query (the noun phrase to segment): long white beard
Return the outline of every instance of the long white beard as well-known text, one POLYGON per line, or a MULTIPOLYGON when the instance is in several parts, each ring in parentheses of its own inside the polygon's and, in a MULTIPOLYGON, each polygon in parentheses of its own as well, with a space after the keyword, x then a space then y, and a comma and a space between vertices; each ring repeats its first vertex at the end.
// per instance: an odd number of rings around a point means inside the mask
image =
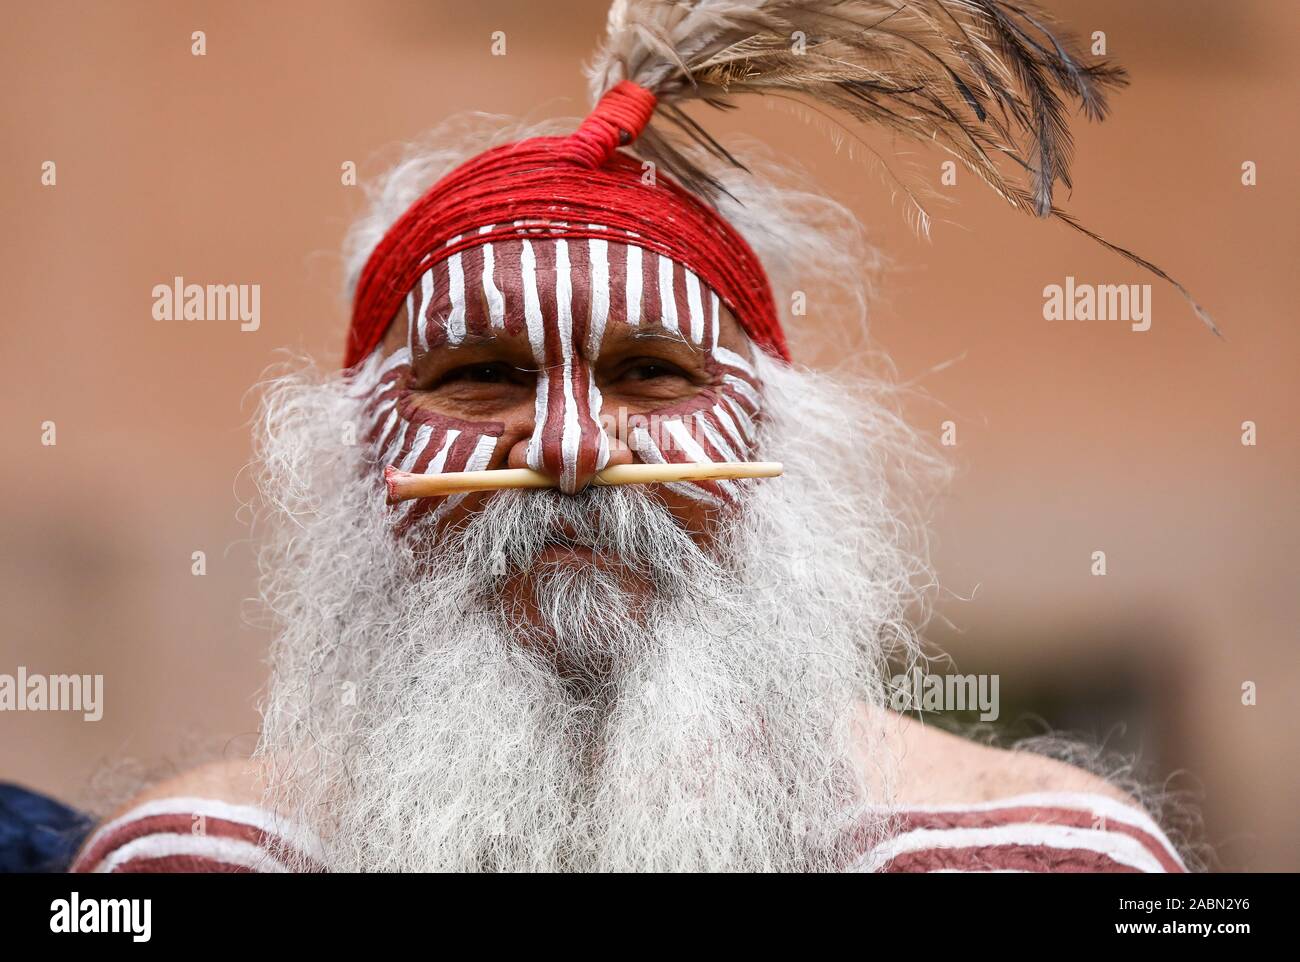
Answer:
POLYGON ((273 529, 263 559, 263 596, 279 623, 259 754, 271 768, 270 804, 318 833, 331 870, 823 870, 843 866, 852 823, 857 846, 875 823, 862 814, 883 802, 855 759, 872 755, 854 710, 859 703, 883 704, 883 660, 914 652, 908 613, 920 571, 887 493, 892 456, 912 450, 912 436, 884 404, 852 396, 837 382, 761 360, 767 403, 761 453, 786 462, 784 479, 756 484, 741 511, 723 521, 715 548, 700 549, 645 488, 594 489, 574 498, 551 492, 500 492, 462 529, 434 540, 426 529, 393 538, 376 472, 364 469, 362 448, 342 442, 359 411, 338 377, 290 376, 268 385, 259 424, 264 516, 273 529), (596 566, 536 568, 534 556, 563 526, 567 536, 617 557, 652 587, 646 598, 596 566), (501 589, 522 571, 531 571, 541 628, 523 629, 501 589))

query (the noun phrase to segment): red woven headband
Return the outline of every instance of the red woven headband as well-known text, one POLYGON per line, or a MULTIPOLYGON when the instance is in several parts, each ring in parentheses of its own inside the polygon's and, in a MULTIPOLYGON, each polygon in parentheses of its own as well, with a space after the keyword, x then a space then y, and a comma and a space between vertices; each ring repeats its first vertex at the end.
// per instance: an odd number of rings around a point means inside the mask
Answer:
POLYGON ((741 236, 712 208, 661 175, 646 184, 641 163, 616 149, 638 137, 654 109, 657 98, 641 86, 623 80, 605 95, 575 133, 566 137, 540 137, 494 148, 463 164, 428 191, 394 224, 370 256, 358 283, 344 366, 359 364, 380 342, 406 296, 430 266, 458 252, 488 242, 535 235, 539 222, 546 224, 548 238, 611 238, 610 231, 634 234, 636 246, 664 255, 692 270, 726 303, 754 343, 784 360, 790 359, 766 274, 758 258, 741 236), (497 225, 485 234, 477 231, 488 224, 497 225))

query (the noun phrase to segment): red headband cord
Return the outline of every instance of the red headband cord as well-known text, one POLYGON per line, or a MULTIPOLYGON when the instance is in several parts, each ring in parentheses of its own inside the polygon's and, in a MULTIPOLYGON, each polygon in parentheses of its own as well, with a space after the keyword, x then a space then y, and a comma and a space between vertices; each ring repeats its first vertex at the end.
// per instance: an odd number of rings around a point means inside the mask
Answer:
POLYGON ((636 139, 655 110, 655 95, 636 84, 624 80, 608 91, 574 134, 564 137, 539 137, 490 149, 455 169, 416 201, 389 230, 370 256, 357 287, 344 364, 349 369, 375 350, 407 295, 431 266, 458 252, 489 242, 521 237, 612 239, 622 233, 629 243, 673 259, 695 273, 730 308, 755 345, 788 362, 790 357, 766 274, 754 251, 717 211, 662 175, 649 176, 642 163, 616 149, 636 139))

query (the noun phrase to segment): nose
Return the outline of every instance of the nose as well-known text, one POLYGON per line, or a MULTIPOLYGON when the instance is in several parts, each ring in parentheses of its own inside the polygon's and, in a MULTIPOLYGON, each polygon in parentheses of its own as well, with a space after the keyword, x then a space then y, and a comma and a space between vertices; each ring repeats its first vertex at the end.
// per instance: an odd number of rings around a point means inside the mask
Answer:
POLYGON ((601 422, 601 398, 588 365, 576 359, 571 363, 541 372, 538 378, 533 430, 528 438, 517 442, 510 450, 507 463, 511 467, 527 467, 545 474, 554 479, 559 490, 566 494, 575 494, 585 489, 599 471, 610 465, 631 463, 632 456, 626 445, 609 436, 601 422))

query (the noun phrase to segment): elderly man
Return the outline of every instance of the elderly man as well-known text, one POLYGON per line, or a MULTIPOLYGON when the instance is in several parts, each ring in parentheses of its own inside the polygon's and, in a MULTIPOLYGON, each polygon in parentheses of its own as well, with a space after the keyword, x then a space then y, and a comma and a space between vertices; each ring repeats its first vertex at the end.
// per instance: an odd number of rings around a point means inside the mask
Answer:
POLYGON ((1111 68, 1084 65, 1019 9, 935 1, 923 3, 755 4, 617 4, 592 77, 600 103, 573 134, 436 144, 397 167, 350 238, 354 312, 343 373, 298 372, 268 384, 257 424, 264 522, 263 597, 280 622, 257 756, 200 768, 147 791, 91 836, 75 864, 78 871, 553 870, 1183 871, 1181 856, 1138 803, 1096 775, 1040 756, 979 746, 888 711, 884 665, 917 657, 912 616, 926 579, 907 499, 937 466, 893 412, 885 387, 794 366, 778 306, 793 289, 841 306, 860 296, 858 230, 837 204, 732 167, 732 157, 679 111, 681 101, 783 86, 948 146, 1017 202, 1051 214, 1051 184, 1065 174, 1054 138, 1058 87, 1096 111, 1111 68), (783 478, 704 477, 659 484, 602 485, 602 472, 619 465, 730 465, 767 459, 784 462, 783 478), (402 478, 526 468, 543 488, 446 492, 401 501, 402 478), (989 149, 1019 123, 1034 136, 1029 189, 1012 188, 990 168, 989 149), (676 143, 648 124, 654 116, 676 122, 704 147, 676 143), (811 8, 806 51, 793 52, 789 40, 811 8))

